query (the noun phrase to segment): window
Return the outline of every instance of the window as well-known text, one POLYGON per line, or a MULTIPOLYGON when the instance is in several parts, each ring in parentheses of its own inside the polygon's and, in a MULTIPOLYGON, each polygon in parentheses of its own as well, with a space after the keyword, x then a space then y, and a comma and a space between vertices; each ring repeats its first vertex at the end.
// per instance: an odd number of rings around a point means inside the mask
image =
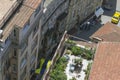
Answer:
MULTIPOLYGON (((36 55, 32 55, 31 58, 31 64, 33 64, 33 62, 34 62, 36 57, 34 56, 36 55)), ((36 53, 35 52, 35 54, 36 54, 36 53)))
POLYGON ((6 45, 9 40, 9 37, 5 40, 5 43, 6 45))
POLYGON ((1 74, 2 67, 0 64, 0 72, 1 74))
POLYGON ((23 28, 23 34, 25 34, 29 28, 30 24, 30 20, 28 20, 28 21, 23 28))
POLYGON ((19 80, 24 80, 26 73, 26 67, 25 67, 23 72, 20 77, 21 79, 19 80))
POLYGON ((16 30, 14 28, 14 35, 16 38, 16 30))
POLYGON ((74 19, 75 15, 75 9, 72 13, 72 16, 74 19))
POLYGON ((17 55, 17 51, 15 47, 14 50, 13 56, 16 57, 17 55))
POLYGON ((33 35, 35 35, 39 28, 39 19, 38 22, 37 20, 33 30, 33 35))
POLYGON ((5 64, 7 69, 10 67, 10 61, 8 60, 6 60, 5 64))
POLYGON ((31 50, 33 51, 36 46, 37 46, 38 40, 38 34, 34 40, 33 39, 31 50))
POLYGON ((39 28, 39 25, 36 25, 34 29, 33 30, 33 34, 34 36, 39 28))
POLYGON ((29 25, 30 25, 29 22, 28 20, 28 24, 27 22, 23 29, 24 30, 28 29, 29 25))
POLYGON ((22 43, 21 55, 22 55, 27 47, 27 43, 22 43))
POLYGON ((13 64, 12 67, 13 72, 16 72, 17 71, 17 67, 16 64, 13 64))
POLYGON ((21 60, 20 68, 22 69, 25 65, 27 61, 25 57, 21 60))

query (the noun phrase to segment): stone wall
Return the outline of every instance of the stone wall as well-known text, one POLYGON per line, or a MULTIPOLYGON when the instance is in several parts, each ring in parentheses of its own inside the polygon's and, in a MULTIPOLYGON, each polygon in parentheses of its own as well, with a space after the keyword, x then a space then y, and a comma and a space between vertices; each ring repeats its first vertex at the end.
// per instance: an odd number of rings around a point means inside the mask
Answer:
POLYGON ((60 0, 54 1, 56 0, 52 0, 50 1, 45 3, 45 8, 44 6, 43 14, 41 20, 42 24, 41 25, 41 42, 40 46, 41 44, 40 50, 41 48, 40 53, 42 53, 39 55, 41 58, 41 54, 42 56, 47 57, 48 57, 49 54, 53 52, 53 50, 57 45, 59 42, 59 41, 61 38, 65 30, 65 24, 66 18, 65 18, 67 15, 68 6, 69 0, 60 0), (60 17, 63 16, 65 17, 60 17), (43 54, 45 55, 42 55, 42 54, 45 53, 43 54))
POLYGON ((69 30, 74 27, 76 26, 76 24, 80 23, 93 13, 94 13, 94 12, 96 8, 96 7, 101 6, 102 2, 102 0, 71 0, 69 6, 69 13, 67 19, 67 28, 66 26, 67 30, 69 30))

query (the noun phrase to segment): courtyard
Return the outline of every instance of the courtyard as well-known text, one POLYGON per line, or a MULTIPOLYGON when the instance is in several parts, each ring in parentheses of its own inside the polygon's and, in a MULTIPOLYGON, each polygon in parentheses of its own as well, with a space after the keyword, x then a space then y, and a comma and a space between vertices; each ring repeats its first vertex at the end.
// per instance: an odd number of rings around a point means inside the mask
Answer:
POLYGON ((64 80, 88 80, 89 75, 91 67, 93 61, 93 57, 94 55, 95 49, 92 49, 92 48, 77 44, 69 40, 70 41, 65 42, 67 43, 66 46, 67 46, 66 50, 65 50, 63 55, 56 63, 53 69, 50 74, 50 80, 59 80, 57 79, 64 80), (55 75, 56 74, 58 75, 55 75))

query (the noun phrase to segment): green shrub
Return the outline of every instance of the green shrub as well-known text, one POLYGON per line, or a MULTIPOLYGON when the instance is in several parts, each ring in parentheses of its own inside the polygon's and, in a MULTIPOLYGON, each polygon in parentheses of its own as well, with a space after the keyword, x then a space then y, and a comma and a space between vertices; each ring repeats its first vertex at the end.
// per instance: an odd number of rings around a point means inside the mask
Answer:
POLYGON ((50 80, 67 80, 67 77, 65 73, 64 72, 67 65, 67 61, 65 57, 61 57, 56 63, 53 69, 50 73, 50 80))
POLYGON ((93 54, 91 50, 86 50, 85 48, 84 53, 82 57, 88 60, 91 60, 93 58, 93 54))
POLYGON ((75 56, 81 55, 82 53, 82 49, 80 47, 76 46, 71 46, 71 48, 70 48, 72 52, 75 56))
POLYGON ((78 56, 79 55, 85 59, 90 60, 93 58, 93 54, 91 50, 86 50, 88 49, 81 48, 77 46, 70 46, 69 49, 71 50, 73 55, 78 56))

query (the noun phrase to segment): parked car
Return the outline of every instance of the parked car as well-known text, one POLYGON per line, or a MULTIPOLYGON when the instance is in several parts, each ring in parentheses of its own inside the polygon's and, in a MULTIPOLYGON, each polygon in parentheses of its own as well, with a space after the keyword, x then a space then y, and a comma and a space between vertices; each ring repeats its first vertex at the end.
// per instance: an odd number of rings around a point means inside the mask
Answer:
POLYGON ((117 24, 118 24, 118 23, 120 19, 120 12, 118 11, 116 11, 113 16, 111 22, 117 24))

